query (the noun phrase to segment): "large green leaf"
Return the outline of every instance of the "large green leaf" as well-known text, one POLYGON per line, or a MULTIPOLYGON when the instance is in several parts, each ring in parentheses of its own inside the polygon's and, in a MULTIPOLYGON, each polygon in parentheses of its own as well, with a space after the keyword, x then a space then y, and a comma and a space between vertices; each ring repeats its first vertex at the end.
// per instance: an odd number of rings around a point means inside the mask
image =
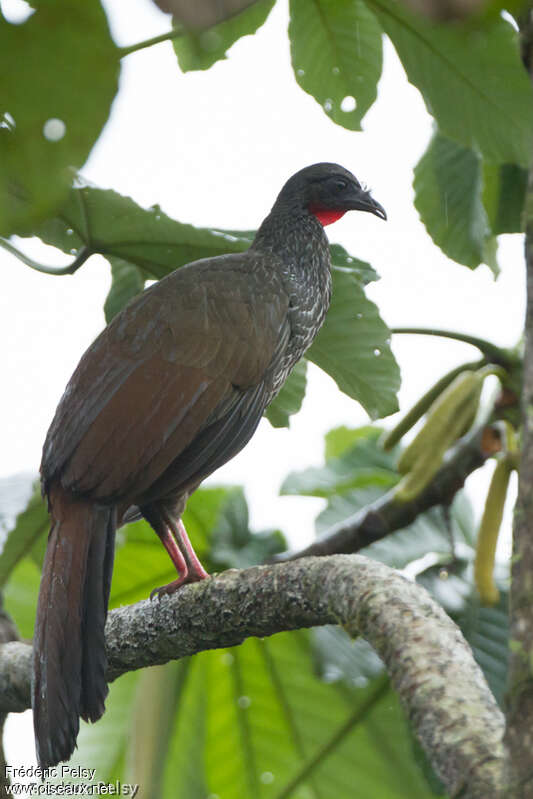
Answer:
POLYGON ((214 566, 218 570, 229 568, 243 568, 263 562, 276 553, 283 551, 286 547, 286 542, 280 531, 270 530, 254 533, 250 531, 248 508, 243 491, 240 487, 228 490, 226 499, 216 522, 212 530, 212 542, 209 557, 214 566))
POLYGON ((380 317, 376 305, 365 297, 362 287, 354 276, 334 269, 332 302, 323 327, 305 356, 331 376, 344 393, 361 403, 371 418, 386 416, 398 410, 396 394, 400 384, 399 368, 390 349, 389 342, 390 332, 380 317))
POLYGON ((296 413, 300 410, 305 395, 307 382, 306 378, 307 362, 303 359, 298 362, 286 381, 278 395, 265 411, 265 415, 274 428, 289 427, 290 416, 296 413))
POLYGON ((107 256, 111 266, 111 271, 112 283, 104 304, 104 310, 106 322, 109 323, 116 314, 135 296, 143 290, 145 282, 145 276, 142 270, 136 265, 117 257, 111 256, 107 256))
POLYGON ((347 273, 355 275, 360 281, 360 282, 365 285, 380 278, 377 273, 369 263, 353 257, 340 245, 335 243, 330 245, 330 252, 333 271, 343 271, 347 273))
POLYGON ((158 205, 145 210, 130 198, 113 191, 86 185, 79 177, 60 213, 34 231, 45 243, 53 245, 68 253, 76 254, 83 245, 91 251, 120 258, 142 269, 146 278, 160 278, 182 265, 200 258, 245 250, 250 246, 251 237, 249 233, 238 235, 214 229, 197 228, 175 221, 162 212, 158 205))
MULTIPOLYGON (((396 568, 402 568, 432 552, 439 564, 448 564, 452 555, 452 546, 450 533, 442 508, 436 507, 418 516, 411 524, 386 536, 361 550, 362 554, 396 568)), ((380 484, 380 474, 378 471, 372 485, 369 472, 369 483, 363 487, 333 494, 329 497, 327 506, 317 517, 315 525, 318 536, 326 535, 331 528, 351 517, 375 501, 385 493, 387 487, 380 484)), ((471 530, 468 524, 465 529, 465 521, 472 516, 470 505, 464 494, 460 493, 455 496, 450 515, 452 536, 455 544, 461 551, 462 556, 472 558, 474 551, 471 545, 471 530)))
POLYGON ((204 743, 205 739, 206 714, 208 695, 206 688, 206 672, 202 658, 195 657, 188 661, 185 683, 180 687, 179 704, 168 746, 168 756, 163 769, 163 786, 162 797, 172 799, 176 797, 185 797, 189 799, 205 799, 210 795, 206 784, 204 743))
MULTIPOLYGON (((207 789, 203 796, 213 793, 222 799, 282 797, 320 799, 353 797, 354 775, 361 796, 378 796, 382 799, 402 799, 432 796, 411 755, 404 718, 396 699, 381 677, 349 692, 317 680, 313 670, 309 634, 279 634, 267 641, 249 640, 240 648, 204 653, 195 658, 189 671, 191 697, 187 685, 180 704, 185 709, 178 714, 174 736, 166 768, 164 797, 175 797, 177 784, 188 797, 188 785, 183 780, 184 755, 191 750, 185 734, 188 729, 195 744, 196 765, 203 736, 203 773, 207 789), (375 744, 383 735, 387 741, 387 748, 375 744)), ((201 796, 202 774, 196 771, 191 777, 191 797, 201 796)))
MULTIPOLYGON (((283 495, 303 495, 329 498, 352 489, 372 485, 380 486, 385 489, 395 484, 398 480, 398 475, 394 466, 394 454, 384 452, 377 442, 382 432, 379 428, 364 427, 354 431, 342 430, 342 437, 345 445, 338 456, 327 453, 326 462, 323 466, 307 468, 297 472, 290 473, 285 479, 280 490, 283 495)), ((335 444, 336 452, 340 447, 340 430, 333 431, 337 434, 335 444)))
MULTIPOLYGON (((34 485, 34 489, 26 506, 18 515, 4 542, 0 558, 0 589, 5 585, 13 570, 24 557, 29 554, 40 537, 44 538, 49 526, 49 520, 46 506, 42 498, 38 485, 34 485)), ((31 481, 35 484, 35 478, 31 481)))
POLYGON ((496 274, 498 269, 495 257, 495 243, 482 200, 482 162, 478 154, 437 133, 433 137, 425 153, 415 168, 414 173, 415 205, 432 239, 448 257, 471 268, 475 268, 481 263, 487 263, 496 274))
POLYGON ((86 160, 108 117, 113 99, 117 91, 119 64, 118 52, 110 36, 106 17, 98 0, 51 0, 36 5, 36 10, 23 25, 8 24, 3 18, 0 27, 0 234, 6 235, 31 229, 36 222, 53 213, 65 200, 71 180, 70 167, 81 167, 86 160))
POLYGON ((388 0, 368 0, 369 7, 374 11, 394 45, 411 82, 419 89, 442 134, 473 150, 480 151, 488 161, 499 163, 516 163, 527 166, 531 157, 531 142, 533 138, 533 115, 532 86, 520 60, 518 35, 509 22, 499 17, 486 21, 481 27, 435 24, 409 10, 406 4, 388 0))
POLYGON ((483 200, 489 219, 490 226, 494 235, 522 232, 524 228, 523 215, 526 193, 528 174, 527 170, 513 164, 496 165, 492 164, 485 164, 483 172, 484 183, 483 194, 483 200))
POLYGON ((362 118, 375 100, 382 66, 382 31, 373 13, 362 0, 291 0, 289 32, 292 62, 297 82, 307 92, 313 96, 334 122, 352 130, 360 130, 362 118))
POLYGON ((160 797, 165 763, 169 754, 169 747, 177 709, 181 702, 190 664, 190 660, 186 658, 179 661, 170 662, 162 666, 156 666, 143 670, 137 683, 133 706, 133 715, 131 719, 131 733, 125 759, 125 772, 132 783, 144 786, 150 786, 150 796, 160 797))
POLYGON ((324 455, 326 461, 339 457, 350 451, 354 446, 367 439, 373 439, 377 442, 379 436, 383 432, 381 428, 374 427, 369 425, 357 428, 349 428, 343 425, 332 429, 326 433, 325 438, 324 455))
POLYGON ((30 640, 33 635, 37 598, 40 582, 40 570, 30 557, 20 560, 10 574, 9 580, 3 589, 4 607, 15 623, 20 635, 30 640))
POLYGON ((361 638, 353 639, 348 635, 342 627, 326 625, 312 629, 312 636, 313 654, 316 659, 320 677, 327 682, 332 682, 342 680, 351 688, 365 687, 369 681, 383 674, 385 667, 381 659, 367 641, 361 638))
MULTIPOLYGON (((253 34, 266 20, 276 0, 259 0, 242 12, 207 30, 199 32, 185 32, 180 36, 173 39, 173 45, 178 59, 179 65, 183 72, 194 70, 205 70, 211 67, 215 62, 226 58, 226 51, 242 36, 253 34)), ((178 24, 175 19, 173 24, 178 24)))

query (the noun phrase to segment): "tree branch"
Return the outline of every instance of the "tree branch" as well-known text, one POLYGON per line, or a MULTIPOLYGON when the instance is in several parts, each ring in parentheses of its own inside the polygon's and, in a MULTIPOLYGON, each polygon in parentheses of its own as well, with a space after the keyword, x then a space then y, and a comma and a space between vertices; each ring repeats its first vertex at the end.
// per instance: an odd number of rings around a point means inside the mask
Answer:
MULTIPOLYGON (((237 645, 250 636, 268 636, 280 631, 334 623, 343 625, 351 636, 362 634, 382 657, 414 729, 438 773, 452 795, 480 799, 497 796, 501 771, 503 718, 470 649, 456 626, 424 589, 383 564, 362 557, 337 555, 326 559, 302 559, 294 563, 254 567, 241 571, 232 569, 216 577, 185 587, 158 602, 145 601, 110 612, 106 629, 110 681, 124 672, 195 654, 203 650, 237 645)), ((29 646, 17 643, 0 647, 0 710, 20 711, 29 704, 31 650, 29 646)))
MULTIPOLYGON (((7 712, 0 712, 0 797, 7 797, 10 780, 6 766, 7 766, 4 747, 4 729, 7 716, 7 712)), ((6 643, 19 640, 18 631, 13 621, 7 612, 3 609, 3 597, 0 593, 0 645, 6 643)))
MULTIPOLYGON (((533 551, 531 544, 531 532, 533 528, 533 167, 530 167, 525 206, 525 248, 527 293, 522 398, 522 451, 519 475, 518 497, 514 516, 512 574, 510 597, 510 655, 507 724, 505 739, 507 754, 505 774, 509 799, 524 799, 533 796, 533 766, 531 758, 533 747, 533 551)), ((521 23, 521 43, 524 64, 533 82, 533 14, 531 3, 527 3, 521 23)))
POLYGON ((295 553, 282 553, 271 559, 276 562, 292 560, 307 556, 321 556, 339 553, 354 553, 396 531, 409 525, 422 513, 435 506, 442 505, 449 505, 457 492, 464 484, 465 479, 475 470, 483 465, 488 457, 501 448, 501 440, 500 433, 496 425, 489 425, 477 430, 459 442, 448 454, 442 466, 428 486, 412 501, 400 502, 392 489, 372 503, 355 514, 334 526, 322 538, 305 548, 295 553))

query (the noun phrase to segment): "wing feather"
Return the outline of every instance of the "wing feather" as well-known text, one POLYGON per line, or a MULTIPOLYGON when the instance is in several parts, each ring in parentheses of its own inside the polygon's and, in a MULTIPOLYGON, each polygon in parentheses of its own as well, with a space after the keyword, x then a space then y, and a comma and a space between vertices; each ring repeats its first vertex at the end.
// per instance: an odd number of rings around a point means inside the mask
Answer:
POLYGON ((67 489, 105 501, 130 501, 143 494, 179 461, 175 477, 180 484, 194 474, 207 475, 244 445, 257 425, 269 395, 264 383, 271 361, 288 339, 288 297, 274 279, 266 283, 252 255, 238 255, 200 261, 176 271, 138 297, 106 328, 83 357, 66 390, 48 434, 43 453, 42 472, 45 485, 57 475, 67 489))

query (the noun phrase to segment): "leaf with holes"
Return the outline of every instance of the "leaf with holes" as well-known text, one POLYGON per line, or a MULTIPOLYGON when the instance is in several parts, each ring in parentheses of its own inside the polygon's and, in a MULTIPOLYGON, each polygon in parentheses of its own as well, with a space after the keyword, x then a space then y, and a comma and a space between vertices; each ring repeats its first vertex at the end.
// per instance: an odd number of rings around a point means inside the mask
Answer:
POLYGON ((292 63, 297 82, 307 92, 313 96, 333 121, 351 130, 360 130, 362 119, 375 100, 382 67, 382 31, 374 15, 367 5, 359 0, 291 0, 289 32, 292 63))
POLYGON ((0 27, 0 231, 3 236, 31 230, 36 223, 54 212, 65 201, 71 179, 70 167, 78 168, 83 165, 109 116, 111 105, 118 88, 119 61, 118 52, 111 38, 105 14, 98 0, 51 0, 36 4, 35 12, 21 25, 9 24, 3 18, 0 27), (73 67, 72 75, 66 70, 66 65, 73 67))

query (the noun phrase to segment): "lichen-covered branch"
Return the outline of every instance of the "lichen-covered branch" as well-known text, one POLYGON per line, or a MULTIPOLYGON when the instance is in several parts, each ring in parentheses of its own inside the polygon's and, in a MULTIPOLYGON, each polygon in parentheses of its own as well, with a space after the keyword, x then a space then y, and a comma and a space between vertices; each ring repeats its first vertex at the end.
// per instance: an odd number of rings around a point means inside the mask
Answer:
POLYGON ((409 525, 422 513, 435 506, 450 504, 458 490, 463 486, 466 479, 472 472, 483 465, 488 457, 501 448, 500 434, 496 425, 490 425, 477 430, 461 441, 447 456, 442 466, 428 486, 414 499, 406 502, 399 501, 393 489, 345 520, 334 526, 321 538, 307 547, 297 552, 281 553, 272 559, 277 562, 291 560, 308 556, 321 556, 339 553, 354 553, 396 531, 409 525))
MULTIPOLYGON (((7 716, 7 712, 0 712, 0 797, 8 796, 8 788, 10 781, 6 767, 6 760, 3 742, 4 728, 7 716)), ((2 595, 0 593, 0 645, 7 642, 18 641, 19 637, 16 627, 10 616, 4 611, 2 595)))
MULTIPOLYGON (((308 558, 289 563, 254 567, 241 571, 231 570, 211 579, 188 586, 160 601, 145 601, 110 612, 106 629, 110 680, 127 671, 161 663, 209 649, 237 645, 250 636, 267 636, 281 631, 334 623, 341 624, 352 635, 362 634, 383 659, 415 731, 451 796, 485 799, 498 796, 502 759, 503 717, 468 646, 455 624, 425 590, 385 565, 361 556, 338 555, 327 558, 308 558)), ((29 704, 30 648, 19 643, 0 646, 0 710, 21 710, 29 704), (18 682, 13 699, 13 672, 22 674, 24 685, 18 682)))

